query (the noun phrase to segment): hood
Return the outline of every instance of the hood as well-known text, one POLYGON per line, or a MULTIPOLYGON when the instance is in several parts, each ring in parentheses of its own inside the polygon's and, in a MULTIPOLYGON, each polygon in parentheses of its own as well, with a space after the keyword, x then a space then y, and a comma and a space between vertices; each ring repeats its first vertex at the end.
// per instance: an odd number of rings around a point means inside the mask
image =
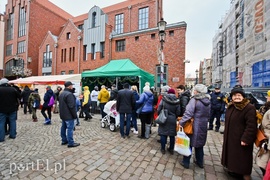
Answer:
POLYGON ((30 88, 27 86, 25 86, 24 91, 30 91, 30 88))
POLYGON ((179 104, 180 102, 178 98, 173 94, 167 94, 163 96, 162 100, 169 104, 179 104))
POLYGON ((190 98, 191 96, 191 94, 189 90, 184 91, 181 95, 182 96, 186 96, 190 98))
POLYGON ((89 87, 88 86, 84 86, 83 89, 85 90, 89 90, 89 87))
POLYGON ((203 93, 199 93, 199 94, 194 95, 194 99, 201 101, 205 106, 209 106, 211 104, 210 99, 210 95, 208 94, 203 93))
POLYGON ((48 94, 53 95, 53 91, 50 89, 48 89, 47 92, 48 94))
POLYGON ((148 96, 150 97, 154 95, 153 94, 151 91, 145 91, 144 93, 148 96))

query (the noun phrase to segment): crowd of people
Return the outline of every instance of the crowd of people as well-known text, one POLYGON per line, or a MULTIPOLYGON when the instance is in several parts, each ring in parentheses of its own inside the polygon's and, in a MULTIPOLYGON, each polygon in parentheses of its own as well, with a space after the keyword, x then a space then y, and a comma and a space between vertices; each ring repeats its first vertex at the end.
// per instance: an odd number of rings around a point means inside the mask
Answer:
MULTIPOLYGON (((4 141, 7 134, 11 138, 16 138, 16 126, 17 112, 21 104, 24 114, 30 113, 34 122, 38 122, 37 113, 37 109, 41 109, 41 113, 44 118, 44 124, 49 126, 52 122, 52 113, 59 113, 62 124, 60 131, 62 144, 68 147, 76 147, 81 145, 73 140, 73 132, 76 126, 80 125, 79 118, 84 118, 85 121, 89 121, 100 111, 101 119, 107 116, 103 109, 108 101, 116 101, 116 109, 119 114, 120 120, 120 138, 130 138, 131 131, 141 139, 149 139, 151 134, 151 128, 156 125, 155 120, 162 110, 166 110, 167 114, 166 123, 158 125, 158 134, 160 139, 156 140, 160 143, 160 152, 174 154, 175 139, 178 127, 183 128, 188 121, 193 117, 193 134, 186 135, 190 138, 190 150, 194 149, 194 164, 201 168, 204 168, 204 148, 207 138, 207 133, 211 130, 220 131, 221 124, 221 120, 224 121, 223 142, 221 159, 221 163, 228 174, 237 178, 251 179, 253 163, 253 148, 257 133, 258 125, 257 112, 263 116, 260 126, 268 140, 270 136, 270 90, 267 94, 267 101, 263 107, 258 112, 246 97, 244 90, 239 84, 232 88, 229 96, 225 96, 220 90, 220 86, 216 85, 214 91, 210 92, 204 84, 196 84, 192 90, 186 89, 185 85, 180 85, 175 89, 167 85, 162 87, 159 94, 147 81, 143 88, 143 92, 140 94, 136 85, 131 85, 127 83, 122 84, 122 89, 118 90, 117 85, 113 84, 110 89, 103 85, 93 87, 92 92, 88 86, 83 86, 83 92, 77 97, 74 96, 75 90, 71 81, 65 82, 64 89, 59 85, 54 92, 51 87, 47 85, 45 95, 41 98, 37 89, 32 89, 27 86, 22 90, 13 84, 9 84, 7 79, 2 78, 0 82, 0 129, 0 142, 4 141), (141 121, 140 130, 137 124, 138 117, 141 121), (178 123, 177 119, 182 119, 178 123)), ((261 146, 256 156, 256 163, 261 169, 263 175, 267 174, 267 166, 270 158, 268 141, 265 141, 261 146)), ((184 156, 180 163, 183 167, 188 169, 190 166, 192 154, 189 156, 184 156)))

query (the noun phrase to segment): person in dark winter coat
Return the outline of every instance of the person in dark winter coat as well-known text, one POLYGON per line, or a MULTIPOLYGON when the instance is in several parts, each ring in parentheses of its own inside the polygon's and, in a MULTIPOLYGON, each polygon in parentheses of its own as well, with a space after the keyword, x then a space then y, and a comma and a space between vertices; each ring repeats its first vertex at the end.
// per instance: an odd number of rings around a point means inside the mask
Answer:
POLYGON ((214 92, 211 93, 211 116, 209 122, 209 126, 208 130, 213 130, 213 122, 215 118, 216 120, 215 132, 219 132, 220 124, 220 120, 221 116, 225 110, 225 104, 226 104, 224 100, 225 98, 225 97, 222 92, 221 94, 220 87, 220 85, 216 85, 215 88, 214 92))
POLYGON ((231 91, 232 102, 229 103, 226 111, 225 120, 224 140, 223 141, 222 156, 221 163, 230 174, 232 173, 240 175, 245 179, 251 179, 250 176, 252 171, 253 159, 253 145, 255 141, 257 132, 257 125, 256 110, 254 106, 245 97, 245 93, 243 89, 240 85, 236 85, 231 91))
POLYGON ((73 122, 77 119, 76 104, 76 98, 73 93, 74 92, 73 88, 73 84, 69 81, 66 81, 64 85, 65 87, 64 91, 59 95, 59 107, 60 117, 62 121, 61 132, 62 145, 66 145, 66 143, 69 148, 74 147, 76 147, 80 145, 80 143, 75 143, 73 137, 74 125, 75 123, 73 122))
POLYGON ((26 85, 24 88, 24 89, 21 94, 22 99, 23 103, 23 108, 24 114, 27 114, 27 108, 28 110, 28 111, 31 115, 32 111, 32 107, 30 106, 28 106, 28 100, 30 95, 33 91, 26 85))
POLYGON ((135 100, 134 96, 132 92, 129 88, 129 84, 127 83, 124 84, 124 89, 120 90, 118 93, 116 107, 117 110, 120 114, 120 133, 122 138, 129 137, 130 127, 130 123, 133 109, 135 108, 135 100), (124 124, 126 120, 126 132, 124 132, 124 124))
POLYGON ((53 96, 55 99, 55 96, 51 88, 51 86, 47 86, 46 91, 45 95, 44 93, 44 99, 43 97, 44 102, 41 110, 41 113, 45 119, 45 120, 44 124, 47 125, 51 124, 51 116, 52 116, 51 114, 52 106, 49 106, 50 98, 53 96), (47 114, 45 112, 46 110, 48 114, 48 117, 47 114))
POLYGON ((55 91, 54 90, 55 97, 54 108, 53 113, 59 113, 59 109, 58 111, 59 107, 59 96, 62 90, 62 87, 60 86, 59 85, 55 91))
POLYGON ((144 139, 148 139, 150 134, 151 124, 152 115, 153 111, 153 103, 154 99, 153 94, 150 89, 150 87, 147 83, 143 89, 144 92, 140 95, 140 99, 136 101, 136 103, 139 107, 143 105, 143 107, 141 113, 140 112, 139 117, 141 120, 141 135, 137 137, 144 139))
MULTIPOLYGON (((137 118, 137 115, 136 110, 138 109, 138 105, 135 105, 135 107, 132 111, 132 118, 131 116, 132 122, 133 132, 134 134, 138 134, 137 118)), ((137 87, 138 86, 135 85, 131 86, 131 89, 134 96, 135 101, 139 100, 140 97, 138 92, 137 87)))
POLYGON ((185 86, 183 85, 179 85, 177 88, 178 95, 180 102, 181 112, 180 117, 182 117, 185 111, 187 105, 190 99, 191 95, 189 90, 186 90, 185 86))
POLYGON ((158 134, 160 135, 161 143, 161 150, 162 154, 165 154, 165 146, 167 143, 167 138, 169 135, 170 139, 170 145, 168 149, 167 149, 172 155, 174 151, 175 140, 176 132, 176 121, 177 117, 181 114, 179 99, 176 97, 174 89, 169 89, 168 94, 164 95, 158 107, 158 115, 163 108, 167 110, 168 114, 165 124, 160 124, 158 128, 158 134))
POLYGON ((115 84, 114 83, 111 87, 111 89, 109 101, 116 100, 118 95, 118 90, 115 84))
MULTIPOLYGON (((204 153, 203 148, 206 142, 207 136, 207 130, 208 120, 210 116, 210 111, 211 107, 210 102, 210 96, 207 92, 207 88, 205 85, 201 84, 196 84, 194 87, 194 95, 191 99, 186 107, 186 110, 181 120, 180 119, 180 124, 183 128, 185 124, 189 119, 194 118, 193 127, 193 134, 189 136, 190 140, 190 144, 191 150, 193 146, 195 149, 195 156, 196 160, 195 163, 201 168, 205 167, 204 166, 204 153)), ((191 155, 189 156, 184 156, 181 165, 188 169, 189 167, 191 155)))
POLYGON ((9 138, 14 139, 16 138, 16 126, 17 114, 19 103, 20 94, 19 93, 16 89, 12 87, 8 84, 8 80, 6 78, 2 78, 0 82, 1 83, 0 88, 0 100, 1 98, 0 105, 0 142, 3 142, 5 139, 5 127, 6 119, 8 118, 10 123, 9 126, 9 138))

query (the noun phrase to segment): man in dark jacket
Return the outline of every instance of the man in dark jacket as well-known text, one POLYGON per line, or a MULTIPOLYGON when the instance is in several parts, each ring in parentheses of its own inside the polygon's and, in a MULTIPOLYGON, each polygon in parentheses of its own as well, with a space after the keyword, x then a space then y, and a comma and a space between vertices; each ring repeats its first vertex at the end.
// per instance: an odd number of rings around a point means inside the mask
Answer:
POLYGON ((76 99, 73 93, 73 85, 70 81, 66 81, 64 85, 65 85, 65 89, 64 90, 59 96, 59 105, 60 117, 62 121, 61 131, 62 145, 68 145, 68 147, 76 147, 80 145, 79 143, 75 143, 73 138, 74 122, 76 118, 77 120, 76 105, 76 99))
POLYGON ((208 130, 213 130, 213 122, 216 117, 216 122, 215 131, 218 132, 220 127, 220 120, 221 116, 225 109, 224 95, 221 93, 220 89, 220 85, 216 85, 213 93, 211 93, 211 114, 209 122, 209 126, 208 130))
POLYGON ((46 91, 45 95, 44 93, 44 99, 43 97, 44 102, 41 110, 41 114, 44 116, 45 120, 44 124, 46 125, 50 125, 51 123, 51 117, 52 117, 51 113, 52 105, 49 105, 51 97, 53 96, 55 100, 55 96, 51 88, 51 86, 47 86, 46 91), (45 112, 46 110, 48 114, 48 117, 47 114, 45 112))
POLYGON ((0 100, 1 98, 0 105, 0 142, 3 142, 5 139, 5 127, 6 119, 8 118, 10 123, 9 130, 10 128, 9 137, 9 138, 14 139, 16 138, 16 126, 17 114, 19 103, 20 94, 19 93, 16 89, 12 87, 8 84, 8 80, 6 78, 2 78, 1 80, 0 91, 0 100))
POLYGON ((27 114, 27 107, 29 112, 31 114, 32 114, 32 110, 31 106, 28 106, 28 100, 30 95, 33 91, 26 85, 24 88, 24 89, 21 94, 22 99, 23 103, 23 108, 24 114, 27 114))
POLYGON ((129 89, 129 84, 127 83, 124 84, 124 89, 120 90, 118 93, 116 107, 117 105, 117 110, 120 114, 120 133, 122 138, 125 138, 126 135, 129 139, 130 126, 130 122, 132 114, 132 111, 135 107, 135 99, 132 91, 130 90, 129 89), (124 128, 125 116, 126 118, 126 132, 124 132, 124 128))
POLYGON ((55 105, 53 113, 59 113, 58 110, 59 107, 58 106, 60 92, 62 91, 62 87, 60 86, 59 85, 55 91, 54 90, 55 97, 55 101, 54 105, 55 105))
POLYGON ((190 99, 191 95, 189 90, 186 90, 185 86, 184 85, 180 85, 177 87, 178 97, 180 102, 181 112, 180 117, 182 117, 185 111, 187 105, 190 99))
POLYGON ((118 95, 118 90, 115 84, 114 84, 110 87, 113 89, 111 89, 109 101, 116 100, 118 95))

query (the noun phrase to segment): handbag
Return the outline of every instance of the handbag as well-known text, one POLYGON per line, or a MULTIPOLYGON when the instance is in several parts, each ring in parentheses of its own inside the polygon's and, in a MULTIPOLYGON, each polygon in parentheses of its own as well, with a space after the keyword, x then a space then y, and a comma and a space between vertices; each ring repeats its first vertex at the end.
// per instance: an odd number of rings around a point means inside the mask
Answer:
MULTIPOLYGON (((184 134, 191 135, 193 134, 193 126, 194 118, 192 118, 188 120, 185 124, 183 128, 183 131, 186 133, 184 134)), ((180 124, 178 121, 177 124, 176 130, 178 131, 179 129, 180 124)), ((182 118, 183 117, 178 117, 177 121, 178 120, 179 122, 182 118)))
POLYGON ((267 140, 267 138, 264 134, 261 128, 259 128, 261 127, 257 128, 257 133, 255 142, 254 142, 257 147, 261 147, 262 143, 267 140))
POLYGON ((161 124, 165 124, 166 121, 168 116, 168 112, 167 109, 164 109, 164 104, 163 107, 155 121, 156 123, 161 124))
POLYGON ((187 156, 191 155, 190 140, 190 138, 184 133, 183 128, 179 128, 179 132, 178 130, 177 135, 175 139, 175 143, 174 150, 180 154, 186 156, 187 156))

